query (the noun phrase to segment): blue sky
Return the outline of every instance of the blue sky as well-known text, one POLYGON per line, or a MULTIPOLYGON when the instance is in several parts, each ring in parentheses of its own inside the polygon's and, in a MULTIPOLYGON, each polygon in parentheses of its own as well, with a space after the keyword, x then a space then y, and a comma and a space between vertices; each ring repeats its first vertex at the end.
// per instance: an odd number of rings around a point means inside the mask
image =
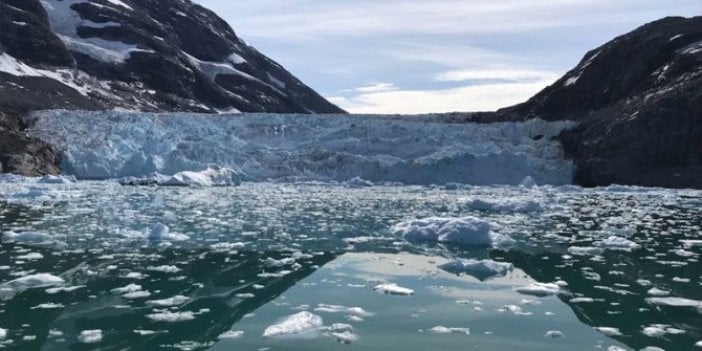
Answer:
POLYGON ((702 14, 702 0, 308 0, 259 0, 253 1, 195 0, 226 19, 242 39, 281 64, 321 94, 348 111, 358 113, 414 113, 492 110, 523 101, 555 80, 577 64, 586 52, 645 23, 667 16, 692 16, 702 14))

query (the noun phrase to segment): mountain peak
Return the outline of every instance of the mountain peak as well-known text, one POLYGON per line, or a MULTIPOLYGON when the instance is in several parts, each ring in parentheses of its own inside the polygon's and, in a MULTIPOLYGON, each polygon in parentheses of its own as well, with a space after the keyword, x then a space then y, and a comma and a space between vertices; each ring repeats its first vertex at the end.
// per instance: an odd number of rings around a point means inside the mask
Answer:
POLYGON ((8 99, 0 99, 0 105, 12 103, 19 110, 66 107, 73 108, 123 108, 147 111, 181 111, 204 112, 230 111, 255 112, 336 113, 343 112, 304 84, 278 64, 243 42, 229 25, 212 11, 186 0, 1 0, 0 5, 0 71, 6 83, 0 82, 0 89, 8 99), (19 100, 18 86, 46 95, 56 94, 66 97, 60 101, 52 103, 34 101, 33 97, 19 100), (36 87, 51 79, 51 89, 36 87))

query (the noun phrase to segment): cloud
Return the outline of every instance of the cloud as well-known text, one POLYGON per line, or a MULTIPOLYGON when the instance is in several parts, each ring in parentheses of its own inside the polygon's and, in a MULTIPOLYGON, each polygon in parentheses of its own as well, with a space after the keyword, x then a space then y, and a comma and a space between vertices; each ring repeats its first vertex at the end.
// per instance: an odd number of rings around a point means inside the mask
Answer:
POLYGON ((519 69, 506 67, 501 69, 474 69, 454 70, 445 72, 438 75, 435 79, 442 82, 460 82, 473 81, 477 82, 494 81, 527 82, 534 82, 551 81, 555 80, 559 76, 554 72, 537 70, 519 69))
POLYGON ((368 93, 374 93, 391 91, 398 90, 394 83, 386 83, 378 82, 370 85, 351 89, 343 90, 340 92, 347 92, 368 93))
POLYGON ((450 112, 491 111, 523 102, 552 82, 551 80, 541 80, 534 82, 498 83, 429 90, 405 90, 401 89, 375 92, 363 92, 350 96, 332 96, 327 99, 352 113, 369 114, 377 113, 384 114, 416 114, 450 112))

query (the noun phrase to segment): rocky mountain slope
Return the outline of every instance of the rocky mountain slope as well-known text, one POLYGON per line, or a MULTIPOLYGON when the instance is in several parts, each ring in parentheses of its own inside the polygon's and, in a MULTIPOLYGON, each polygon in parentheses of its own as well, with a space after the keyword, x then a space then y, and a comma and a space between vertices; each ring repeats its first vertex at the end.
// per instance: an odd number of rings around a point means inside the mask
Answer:
POLYGON ((52 161, 55 157, 48 148, 20 134, 21 124, 17 116, 31 110, 55 108, 82 109, 102 109, 119 108, 144 111, 181 111, 215 113, 221 111, 301 113, 344 113, 341 109, 330 103, 277 64, 240 39, 225 21, 212 12, 187 0, 0 0, 0 135, 0 170, 31 174, 52 173, 57 171, 52 161))
POLYGON ((645 25, 586 54, 581 63, 553 85, 547 88, 525 103, 499 111, 497 115, 482 115, 482 117, 515 120, 538 118, 549 120, 569 119, 581 122, 579 127, 563 134, 560 138, 568 154, 574 159, 577 169, 575 179, 577 183, 589 186, 617 183, 653 186, 702 188, 702 17, 686 18, 664 18, 645 25))

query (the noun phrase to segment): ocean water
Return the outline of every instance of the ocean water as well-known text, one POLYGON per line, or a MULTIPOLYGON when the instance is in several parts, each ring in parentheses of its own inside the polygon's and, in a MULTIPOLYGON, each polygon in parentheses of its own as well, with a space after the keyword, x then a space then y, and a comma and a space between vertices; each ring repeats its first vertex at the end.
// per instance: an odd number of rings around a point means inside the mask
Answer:
POLYGON ((13 350, 571 350, 696 350, 702 337, 702 191, 620 187, 585 189, 573 186, 367 186, 338 183, 245 183, 236 187, 206 188, 132 187, 109 181, 44 184, 19 178, 0 181, 0 347, 13 350), (491 234, 503 239, 484 247, 406 240, 393 229, 398 223, 436 217, 488 222, 491 234), (468 269, 464 275, 443 264, 468 259, 511 265, 511 269, 489 277, 468 269), (387 284, 395 284, 399 294, 382 293, 387 284))

